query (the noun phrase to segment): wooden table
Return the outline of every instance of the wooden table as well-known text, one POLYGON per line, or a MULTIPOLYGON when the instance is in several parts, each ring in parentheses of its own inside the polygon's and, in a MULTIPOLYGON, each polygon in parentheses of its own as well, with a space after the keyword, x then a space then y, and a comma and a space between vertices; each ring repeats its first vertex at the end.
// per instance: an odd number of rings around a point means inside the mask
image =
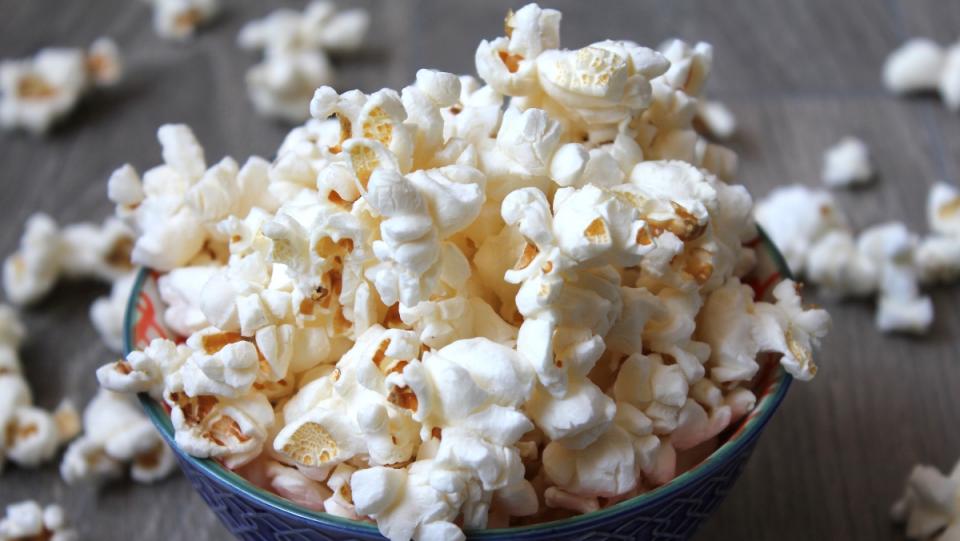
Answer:
MULTIPOLYGON (((564 11, 563 44, 574 48, 605 37, 622 37, 653 46, 671 36, 712 42, 717 52, 711 95, 730 104, 741 126, 732 146, 742 155, 741 180, 758 196, 785 182, 818 183, 821 151, 844 135, 857 134, 871 146, 880 176, 875 186, 837 194, 856 228, 887 220, 902 220, 922 233, 926 188, 937 179, 960 179, 960 115, 949 113, 934 97, 905 100, 886 95, 879 82, 883 57, 908 36, 930 36, 943 44, 958 37, 960 2, 943 0, 623 1, 570 2, 550 2, 564 11)), ((947 469, 960 454, 960 344, 960 286, 933 290, 937 319, 929 336, 918 339, 880 335, 874 328, 870 302, 828 303, 836 324, 820 355, 821 372, 811 384, 795 384, 735 489, 699 534, 698 539, 900 539, 903 534, 888 522, 887 511, 911 466, 920 460, 947 469)), ((148 7, 130 0, 0 0, 0 58, 20 57, 46 45, 86 45, 102 33, 116 38, 126 57, 129 72, 119 87, 94 93, 67 123, 45 139, 18 134, 0 134, 0 253, 13 251, 27 215, 41 209, 63 223, 101 219, 110 212, 104 183, 112 169, 127 161, 142 170, 160 161, 154 130, 165 121, 192 124, 211 161, 228 153, 240 159, 254 153, 270 157, 287 128, 256 117, 243 91, 243 72, 258 59, 234 46, 239 25, 270 10, 267 2, 231 0, 225 14, 189 44, 161 41, 150 28, 148 7)), ((403 87, 421 66, 473 73, 472 55, 480 38, 500 35, 503 14, 512 1, 393 0, 366 4, 375 8, 371 35, 358 61, 341 69, 341 88, 403 87)), ((225 539, 229 536, 180 475, 152 487, 119 482, 101 487, 65 487, 54 463, 33 472, 9 467, 0 478, 0 505, 26 498, 60 502, 85 539, 225 539)), ((107 288, 91 283, 61 284, 47 300, 23 312, 30 334, 21 354, 39 405, 52 408, 64 395, 83 405, 95 391, 94 368, 111 358, 87 320, 87 306, 107 288)))

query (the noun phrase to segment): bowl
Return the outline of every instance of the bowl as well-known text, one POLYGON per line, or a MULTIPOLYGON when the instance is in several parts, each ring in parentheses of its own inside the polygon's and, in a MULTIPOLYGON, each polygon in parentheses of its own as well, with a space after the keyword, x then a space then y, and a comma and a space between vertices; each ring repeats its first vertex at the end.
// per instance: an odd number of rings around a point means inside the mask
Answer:
MULTIPOLYGON (((785 397, 792 380, 791 376, 775 363, 765 363, 753 385, 758 401, 753 411, 722 435, 722 444, 706 459, 661 487, 595 512, 566 519, 521 527, 467 531, 468 539, 501 540, 674 540, 689 538, 724 498, 744 468, 763 429, 785 397)), ((383 540, 374 524, 345 519, 305 508, 254 485, 212 459, 200 459, 187 455, 175 446, 172 426, 164 408, 144 393, 139 398, 145 411, 175 453, 183 472, 200 495, 231 533, 243 540, 383 540)), ((148 269, 140 269, 127 308, 124 326, 125 352, 145 347, 153 338, 174 336, 161 322, 162 304, 156 284, 157 274, 148 269)), ((757 248, 758 264, 747 281, 755 290, 758 298, 765 298, 776 283, 790 275, 783 258, 761 229, 751 245, 757 248)))

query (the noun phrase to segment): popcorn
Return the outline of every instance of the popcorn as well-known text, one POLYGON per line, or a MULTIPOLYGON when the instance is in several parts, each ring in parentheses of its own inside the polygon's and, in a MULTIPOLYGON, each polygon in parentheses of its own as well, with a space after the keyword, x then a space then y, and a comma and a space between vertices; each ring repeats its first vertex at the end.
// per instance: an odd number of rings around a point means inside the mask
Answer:
POLYGON ((864 296, 874 293, 878 287, 880 271, 873 260, 856 249, 856 241, 851 233, 845 230, 836 230, 828 233, 819 239, 810 250, 807 256, 805 275, 814 283, 828 294, 839 297, 854 296, 864 296))
POLYGON ((77 533, 67 526, 63 511, 58 505, 50 505, 43 507, 33 501, 23 501, 6 506, 6 514, 0 521, 0 539, 12 541, 22 539, 48 539, 52 541, 75 541, 79 539, 77 533))
MULTIPOLYGON (((296 81, 289 95, 264 83, 262 100, 292 116, 300 97, 311 91, 310 120, 287 135, 272 164, 254 157, 242 167, 228 157, 209 167, 201 146, 183 125, 160 128, 164 162, 140 177, 130 166, 116 170, 107 186, 118 216, 134 230, 133 262, 157 270, 165 321, 186 343, 161 339, 97 370, 102 387, 125 393, 146 392, 165 401, 180 449, 194 456, 215 458, 254 482, 311 509, 354 520, 373 520, 390 539, 464 539, 463 530, 511 526, 517 517, 553 516, 540 505, 587 513, 666 483, 712 449, 721 433, 756 407, 753 379, 764 363, 778 361, 801 380, 815 375, 812 355, 830 322, 824 311, 804 309, 791 281, 776 287, 774 304, 757 298, 745 282, 756 260, 752 199, 744 187, 731 184, 737 157, 698 134, 695 117, 713 115, 716 131, 729 130, 730 119, 701 99, 714 54, 710 45, 670 41, 655 51, 628 41, 601 41, 572 52, 559 47, 559 12, 530 5, 506 16, 504 37, 481 43, 475 58, 481 80, 425 69, 402 91, 344 92, 300 80, 296 63, 328 47, 354 47, 363 19, 358 13, 337 22, 330 4, 313 3, 304 14, 282 10, 243 29, 240 43, 267 51, 263 70, 277 69, 279 83, 296 81)), ((794 190, 767 211, 774 233, 787 240, 798 222, 805 236, 786 251, 801 268, 814 248, 823 252, 811 269, 845 289, 880 287, 883 259, 858 248, 829 194, 794 190), (811 213, 783 213, 793 201, 802 201, 811 213), (842 259, 829 252, 832 246, 853 247, 842 259)), ((73 447, 63 468, 80 476, 118 475, 124 464, 85 436, 73 447)))
POLYGON ((917 273, 915 265, 916 236, 907 231, 902 223, 890 222, 869 228, 863 232, 858 240, 858 250, 872 260, 880 270, 878 309, 876 315, 876 324, 880 330, 919 333, 926 332, 933 320, 933 308, 931 298, 919 294, 917 273))
POLYGON ((903 44, 888 56, 883 67, 883 78, 884 84, 890 91, 899 94, 924 90, 932 90, 936 88, 944 62, 944 49, 927 38, 913 38, 903 44))
POLYGON ((960 278, 960 237, 931 236, 923 239, 917 247, 915 257, 919 279, 924 284, 953 282, 960 278))
POLYGON ((446 479, 433 480, 432 460, 415 461, 408 469, 397 469, 377 467, 360 470, 351 477, 350 485, 357 512, 375 519, 382 535, 391 539, 439 539, 462 540, 466 538, 454 523, 458 513, 456 506, 434 485, 446 479))
POLYGON ((59 469, 62 477, 69 485, 84 481, 101 481, 121 475, 125 465, 129 464, 131 478, 140 483, 153 483, 166 477, 177 467, 173 453, 141 410, 130 398, 102 388, 87 406, 83 414, 83 435, 72 442, 65 453, 59 469))
POLYGON ((24 233, 21 239, 19 250, 5 259, 3 267, 3 280, 6 296, 13 303, 23 305, 35 302, 48 293, 53 287, 59 275, 61 263, 60 234, 57 224, 46 214, 38 213, 33 215, 27 220, 24 233))
POLYGON ((947 47, 943 47, 927 38, 913 38, 891 53, 884 66, 884 82, 888 89, 899 94, 918 91, 937 91, 948 108, 954 111, 960 110, 960 44, 956 43, 947 47))
POLYGON ((136 273, 130 273, 114 282, 109 296, 96 299, 90 307, 90 318, 104 343, 112 350, 116 352, 124 351, 123 345, 124 319, 131 292, 136 278, 136 273))
POLYGON ((0 127, 8 129, 22 128, 34 134, 43 134, 75 108, 83 95, 93 86, 110 86, 119 80, 122 70, 118 49, 112 40, 100 37, 96 40, 87 51, 77 48, 48 48, 40 50, 33 58, 18 60, 7 60, 0 62, 0 127))
POLYGON ((805 269, 805 259, 811 248, 818 240, 830 231, 846 229, 846 219, 842 214, 832 196, 826 191, 810 189, 799 184, 775 189, 768 197, 757 204, 754 213, 757 221, 778 248, 792 271, 798 274, 805 269))
POLYGON ((191 397, 182 392, 166 391, 163 399, 171 409, 171 419, 175 433, 175 441, 180 448, 193 456, 205 458, 217 458, 227 467, 233 469, 248 463, 259 455, 274 420, 273 410, 267 398, 261 393, 251 392, 233 399, 219 397, 215 395, 203 395, 191 397))
POLYGON ((960 531, 960 504, 960 466, 955 466, 948 476, 943 475, 934 467, 923 465, 916 465, 907 479, 903 496, 894 505, 891 512, 894 521, 906 523, 906 535, 912 539, 929 539, 945 541, 955 538, 960 531))
POLYGON ((960 237, 960 190, 944 182, 938 182, 930 189, 927 204, 927 214, 928 226, 933 232, 954 237, 960 237))
POLYGON ((0 304, 0 471, 5 460, 9 459, 25 468, 37 467, 52 458, 60 446, 76 436, 79 431, 79 422, 77 414, 70 400, 64 400, 52 413, 32 406, 33 397, 23 376, 17 351, 25 333, 23 327, 10 307, 0 304))
POLYGON ((726 140, 733 136, 736 129, 736 118, 727 106, 721 102, 700 100, 697 104, 696 119, 703 127, 708 134, 720 140, 726 140))
POLYGON ((218 0, 147 0, 153 7, 153 28, 160 37, 171 40, 184 41, 192 38, 200 26, 216 15, 220 8, 218 0))
POLYGON ((249 96, 257 111, 262 115, 292 122, 302 122, 308 118, 309 112, 308 106, 316 88, 333 83, 335 73, 325 51, 351 51, 360 47, 369 25, 369 15, 365 10, 357 8, 336 13, 333 3, 325 1, 314 1, 302 13, 287 9, 278 9, 263 19, 249 22, 242 28, 238 36, 238 45, 247 50, 260 49, 264 50, 264 60, 247 71, 246 80, 249 96))
POLYGON ((114 218, 109 218, 100 226, 87 223, 70 224, 64 227, 61 233, 63 251, 62 256, 62 273, 68 277, 82 278, 91 277, 108 282, 117 280, 128 274, 132 269, 130 255, 134 242, 133 233, 126 224, 114 218))
POLYGON ((218 270, 217 266, 193 266, 175 269, 159 278, 158 283, 159 293, 167 308, 164 313, 164 322, 171 330, 180 335, 190 335, 210 325, 199 304, 206 286, 209 281, 218 270))
POLYGON ((868 182, 874 174, 870 161, 868 148, 864 142, 854 137, 845 137, 824 153, 822 175, 823 183, 831 187, 849 186, 868 182))
POLYGON ((826 334, 830 325, 830 318, 826 311, 821 309, 803 309, 799 295, 799 286, 791 280, 783 280, 773 289, 773 295, 776 300, 776 304, 760 303, 755 309, 760 323, 755 329, 755 336, 761 351, 782 353, 781 365, 796 378, 802 380, 809 380, 816 374, 817 368, 812 359, 812 352, 826 334))
POLYGON ((269 461, 266 467, 266 475, 272 490, 278 494, 302 506, 318 511, 324 511, 324 501, 330 498, 332 494, 324 485, 307 477, 294 468, 288 467, 278 462, 269 461))

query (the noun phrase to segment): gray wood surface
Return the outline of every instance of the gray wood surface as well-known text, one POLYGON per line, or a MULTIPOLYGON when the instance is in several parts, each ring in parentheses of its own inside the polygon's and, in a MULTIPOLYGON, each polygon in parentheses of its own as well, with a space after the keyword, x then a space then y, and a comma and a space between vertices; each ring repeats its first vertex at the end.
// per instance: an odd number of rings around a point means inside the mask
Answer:
MULTIPOLYGON (((884 55, 908 36, 925 35, 944 43, 958 38, 960 3, 953 0, 670 0, 543 2, 564 10, 563 43, 570 48, 606 37, 622 37, 653 45, 670 36, 713 42, 718 57, 710 91, 734 109, 741 127, 732 145, 742 156, 742 181, 758 196, 786 182, 818 183, 821 150, 845 134, 858 134, 872 147, 881 178, 873 187, 838 194, 856 227, 897 218, 922 232, 926 189, 935 179, 960 179, 960 115, 948 113, 935 98, 898 99, 885 95, 878 80, 884 55)), ((737 486, 696 538, 701 539, 901 539, 903 534, 888 522, 887 511, 912 463, 925 461, 946 469, 960 454, 960 408, 956 396, 960 385, 960 286, 934 290, 937 319, 930 336, 920 339, 884 336, 874 330, 870 303, 827 303, 836 324, 820 355, 821 371, 814 383, 797 384, 767 430, 737 486)), ((125 161, 144 169, 160 160, 154 130, 163 122, 187 122, 194 127, 210 158, 272 154, 287 128, 256 117, 244 93, 242 76, 257 57, 233 46, 239 25, 285 2, 228 1, 225 13, 192 43, 162 42, 150 29, 148 7, 131 0, 0 0, 0 58, 19 57, 46 45, 85 45, 101 33, 119 41, 128 61, 128 75, 120 86, 91 95, 73 117, 46 139, 0 133, 0 254, 14 250, 24 219, 34 210, 46 211, 63 223, 104 218, 110 210, 104 191, 108 173, 125 161)), ((504 1, 392 0, 374 3, 373 31, 360 61, 341 68, 340 88, 372 89, 403 86, 421 66, 471 73, 474 48, 480 38, 499 35, 504 9, 521 3, 504 1)), ((60 502, 85 539, 227 539, 229 535, 179 475, 154 487, 117 483, 99 489, 65 487, 54 463, 33 472, 9 468, 0 477, 0 505, 26 498, 60 502)), ((31 335, 21 353, 39 405, 51 407, 66 395, 83 405, 95 391, 93 368, 110 358, 87 319, 87 306, 107 288, 91 283, 61 284, 46 301, 23 312, 31 335)))

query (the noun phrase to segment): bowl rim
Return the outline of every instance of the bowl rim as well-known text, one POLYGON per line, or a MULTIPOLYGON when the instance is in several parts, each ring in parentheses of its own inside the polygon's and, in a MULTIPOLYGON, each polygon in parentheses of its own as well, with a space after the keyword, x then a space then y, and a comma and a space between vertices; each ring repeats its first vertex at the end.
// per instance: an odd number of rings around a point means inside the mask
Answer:
MULTIPOLYGON (((794 378, 779 365, 764 394, 760 396, 754 409, 730 438, 699 463, 662 486, 597 511, 563 519, 516 527, 467 530, 471 538, 493 538, 505 535, 514 537, 555 532, 570 529, 582 529, 607 518, 652 507, 693 485, 710 477, 733 457, 741 453, 758 438, 762 430, 784 399, 794 378)), ((184 452, 176 445, 171 422, 165 410, 148 393, 139 393, 138 398, 147 415, 180 459, 225 487, 277 512, 343 532, 368 535, 381 535, 375 524, 349 519, 306 508, 255 485, 212 459, 196 458, 184 452)), ((123 339, 125 356, 133 350, 133 320, 139 297, 146 281, 153 271, 148 268, 139 268, 124 313, 123 339)), ((782 255, 762 228, 758 227, 758 239, 780 275, 780 280, 793 278, 782 255)))

